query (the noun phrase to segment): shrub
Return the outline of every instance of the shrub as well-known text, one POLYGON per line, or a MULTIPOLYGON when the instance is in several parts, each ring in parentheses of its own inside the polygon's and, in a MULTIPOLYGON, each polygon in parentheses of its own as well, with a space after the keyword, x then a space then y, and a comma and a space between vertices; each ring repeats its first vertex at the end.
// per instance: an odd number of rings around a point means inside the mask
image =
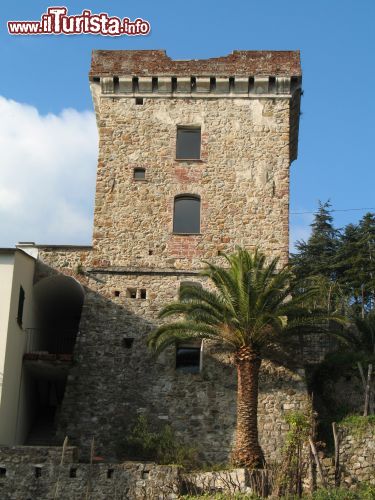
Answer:
POLYGON ((313 496, 313 500, 374 500, 375 496, 375 487, 365 483, 363 483, 355 490, 349 490, 345 488, 329 489, 322 489, 315 492, 313 496))
POLYGON ((361 438, 370 427, 375 427, 375 415, 364 416, 356 415, 349 415, 340 421, 337 425, 348 428, 351 433, 359 438, 361 438))
POLYGON ((302 481, 307 465, 303 452, 303 448, 311 433, 312 421, 312 409, 310 408, 311 415, 306 415, 301 412, 292 412, 285 415, 285 419, 289 426, 289 431, 286 436, 285 444, 283 448, 283 458, 276 476, 275 490, 278 496, 285 494, 302 493, 303 486, 302 481))
POLYGON ((207 494, 197 496, 193 496, 189 495, 181 497, 184 500, 261 500, 261 496, 249 494, 241 493, 236 493, 229 496, 225 493, 221 493, 211 494, 207 493, 207 494))
POLYGON ((151 429, 147 417, 140 415, 126 437, 118 446, 118 454, 121 459, 146 460, 151 460, 164 465, 178 464, 190 469, 197 465, 197 451, 195 448, 186 446, 177 439, 171 427, 166 425, 158 429, 151 429))

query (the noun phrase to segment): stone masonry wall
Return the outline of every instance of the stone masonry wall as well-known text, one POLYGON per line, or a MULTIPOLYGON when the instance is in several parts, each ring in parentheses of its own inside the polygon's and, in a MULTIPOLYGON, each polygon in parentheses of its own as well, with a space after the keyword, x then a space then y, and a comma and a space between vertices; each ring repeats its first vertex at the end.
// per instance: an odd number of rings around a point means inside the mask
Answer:
POLYGON ((219 250, 231 251, 237 245, 253 248, 258 247, 272 256, 280 255, 285 263, 288 254, 290 105, 289 99, 201 99, 143 98, 143 105, 137 105, 134 98, 113 99, 103 96, 96 100, 99 132, 99 159, 98 163, 93 246, 99 262, 105 266, 196 269, 202 266, 201 259, 215 260, 219 250), (199 195, 201 199, 201 235, 173 235, 173 205, 175 196, 186 193, 199 195), (202 134, 202 152, 200 161, 176 161, 176 134, 178 125, 200 126, 202 134), (134 167, 146 167, 146 181, 133 180, 134 167))
POLYGON ((341 450, 341 454, 340 459, 342 464, 343 474, 343 479, 346 484, 351 485, 360 482, 365 481, 375 485, 375 431, 374 426, 370 426, 363 432, 353 432, 353 430, 346 428, 340 428, 343 434, 340 446, 341 450))
MULTIPOLYGON (((59 421, 60 439, 67 435, 86 452, 94 435, 100 454, 110 459, 116 459, 129 427, 139 414, 147 414, 155 424, 170 424, 181 440, 199 449, 202 460, 220 462, 228 460, 235 432, 236 404, 236 375, 230 353, 209 342, 204 343, 202 372, 197 374, 182 373, 175 370, 175 352, 172 348, 155 360, 147 349, 146 338, 157 322, 157 313, 164 304, 176 299, 181 281, 199 281, 206 286, 203 277, 183 272, 179 275, 165 273, 161 274, 114 273, 99 271, 78 276, 86 291, 86 295, 75 353, 75 363, 70 373, 59 421), (127 297, 128 288, 146 291, 146 299, 127 297), (135 339, 130 349, 124 342, 125 337, 135 339)), ((285 411, 304 409, 307 398, 303 374, 294 373, 283 367, 264 362, 261 373, 259 407, 260 438, 267 458, 273 460, 278 457, 286 428, 284 418, 285 411)))
POLYGON ((177 493, 179 485, 179 471, 177 467, 167 466, 160 466, 150 463, 142 463, 128 462, 120 464, 112 463, 95 463, 91 465, 73 461, 71 456, 66 454, 63 465, 60 465, 61 449, 21 447, 6 449, 0 448, 0 500, 48 500, 55 498, 62 500, 80 500, 84 498, 95 500, 106 500, 110 499, 127 500, 155 500, 161 498, 168 500, 177 498, 177 493), (55 454, 59 456, 58 460, 53 459, 55 454), (49 459, 45 460, 48 455, 49 459))
POLYGON ((53 272, 53 270, 57 270, 63 273, 69 273, 77 271, 78 266, 82 265, 86 267, 91 267, 93 256, 93 252, 92 248, 86 247, 68 247, 44 246, 42 247, 38 247, 38 257, 39 261, 49 267, 50 269, 41 269, 41 265, 37 270, 37 274, 36 278, 37 280, 42 278, 43 271, 53 272))
MULTIPOLYGON (((339 426, 340 437, 340 458, 341 484, 350 488, 354 488, 358 483, 365 482, 375 485, 375 429, 374 425, 369 425, 365 429, 355 429, 344 426, 339 426)), ((334 486, 334 464, 332 458, 325 458, 323 462, 326 474, 330 484, 334 486)))

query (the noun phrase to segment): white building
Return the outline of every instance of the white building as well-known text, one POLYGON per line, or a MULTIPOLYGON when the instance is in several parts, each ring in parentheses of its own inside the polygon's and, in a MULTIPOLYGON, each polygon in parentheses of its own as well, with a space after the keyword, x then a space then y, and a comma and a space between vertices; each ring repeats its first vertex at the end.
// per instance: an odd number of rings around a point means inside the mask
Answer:
POLYGON ((10 446, 28 444, 48 445, 55 444, 55 418, 59 410, 64 394, 67 376, 73 361, 73 349, 78 329, 84 294, 82 286, 73 278, 50 269, 38 260, 38 245, 26 244, 13 248, 0 248, 0 445, 10 446))
POLYGON ((23 358, 27 348, 27 329, 32 327, 34 323, 33 292, 33 284, 35 264, 35 259, 20 249, 13 249, 1 248, 0 253, 0 444, 5 445, 24 444, 29 430, 30 414, 32 410, 33 402, 31 398, 32 393, 29 386, 30 379, 24 375, 23 358))

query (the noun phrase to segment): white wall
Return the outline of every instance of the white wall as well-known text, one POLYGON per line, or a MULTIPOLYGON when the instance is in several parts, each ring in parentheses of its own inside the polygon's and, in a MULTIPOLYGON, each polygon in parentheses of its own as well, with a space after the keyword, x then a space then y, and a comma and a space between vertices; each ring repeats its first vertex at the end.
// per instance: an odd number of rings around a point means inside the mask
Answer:
POLYGON ((2 392, 2 385, 4 370, 5 355, 9 316, 10 303, 11 297, 13 273, 14 257, 14 251, 9 251, 6 253, 0 253, 0 406, 1 408, 2 392))
POLYGON ((0 295, 0 302, 5 315, 8 307, 7 324, 7 330, 1 333, 2 344, 5 344, 5 355, 3 363, 3 381, 0 405, 0 444, 5 445, 23 444, 29 431, 30 419, 30 410, 27 400, 28 393, 26 389, 27 385, 26 375, 23 369, 23 356, 26 346, 26 337, 25 328, 33 328, 33 283, 35 262, 33 258, 18 249, 14 255, 13 266, 9 260, 3 269, 3 273, 7 280, 4 292, 9 295, 9 277, 12 273, 10 299, 3 305, 3 297, 0 295), (17 318, 20 286, 25 290, 25 297, 22 328, 18 323, 17 318), (9 271, 12 266, 14 272, 9 271))

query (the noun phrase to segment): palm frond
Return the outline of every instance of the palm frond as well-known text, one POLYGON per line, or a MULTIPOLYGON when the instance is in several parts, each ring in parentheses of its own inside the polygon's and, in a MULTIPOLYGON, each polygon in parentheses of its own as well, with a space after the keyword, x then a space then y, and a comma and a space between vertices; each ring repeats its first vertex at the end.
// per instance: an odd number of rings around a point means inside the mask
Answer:
POLYGON ((320 289, 314 281, 301 283, 296 280, 290 267, 286 265, 280 269, 278 258, 267 261, 265 255, 258 251, 252 253, 238 247, 235 253, 223 256, 228 267, 222 267, 206 261, 206 267, 199 273, 208 279, 213 286, 213 290, 186 284, 181 287, 178 301, 165 306, 160 312, 159 318, 176 317, 177 321, 161 326, 150 336, 149 347, 158 352, 175 342, 198 338, 218 339, 236 349, 245 346, 251 346, 260 351, 268 346, 282 343, 295 335, 316 332, 324 333, 328 330, 335 330, 334 335, 342 336, 344 321, 336 312, 327 314, 327 309, 322 308, 318 299, 320 289))
POLYGON ((179 322, 169 323, 160 326, 148 336, 148 346, 156 355, 158 354, 169 346, 177 343, 203 339, 217 340, 221 338, 217 330, 205 324, 186 321, 179 322))

